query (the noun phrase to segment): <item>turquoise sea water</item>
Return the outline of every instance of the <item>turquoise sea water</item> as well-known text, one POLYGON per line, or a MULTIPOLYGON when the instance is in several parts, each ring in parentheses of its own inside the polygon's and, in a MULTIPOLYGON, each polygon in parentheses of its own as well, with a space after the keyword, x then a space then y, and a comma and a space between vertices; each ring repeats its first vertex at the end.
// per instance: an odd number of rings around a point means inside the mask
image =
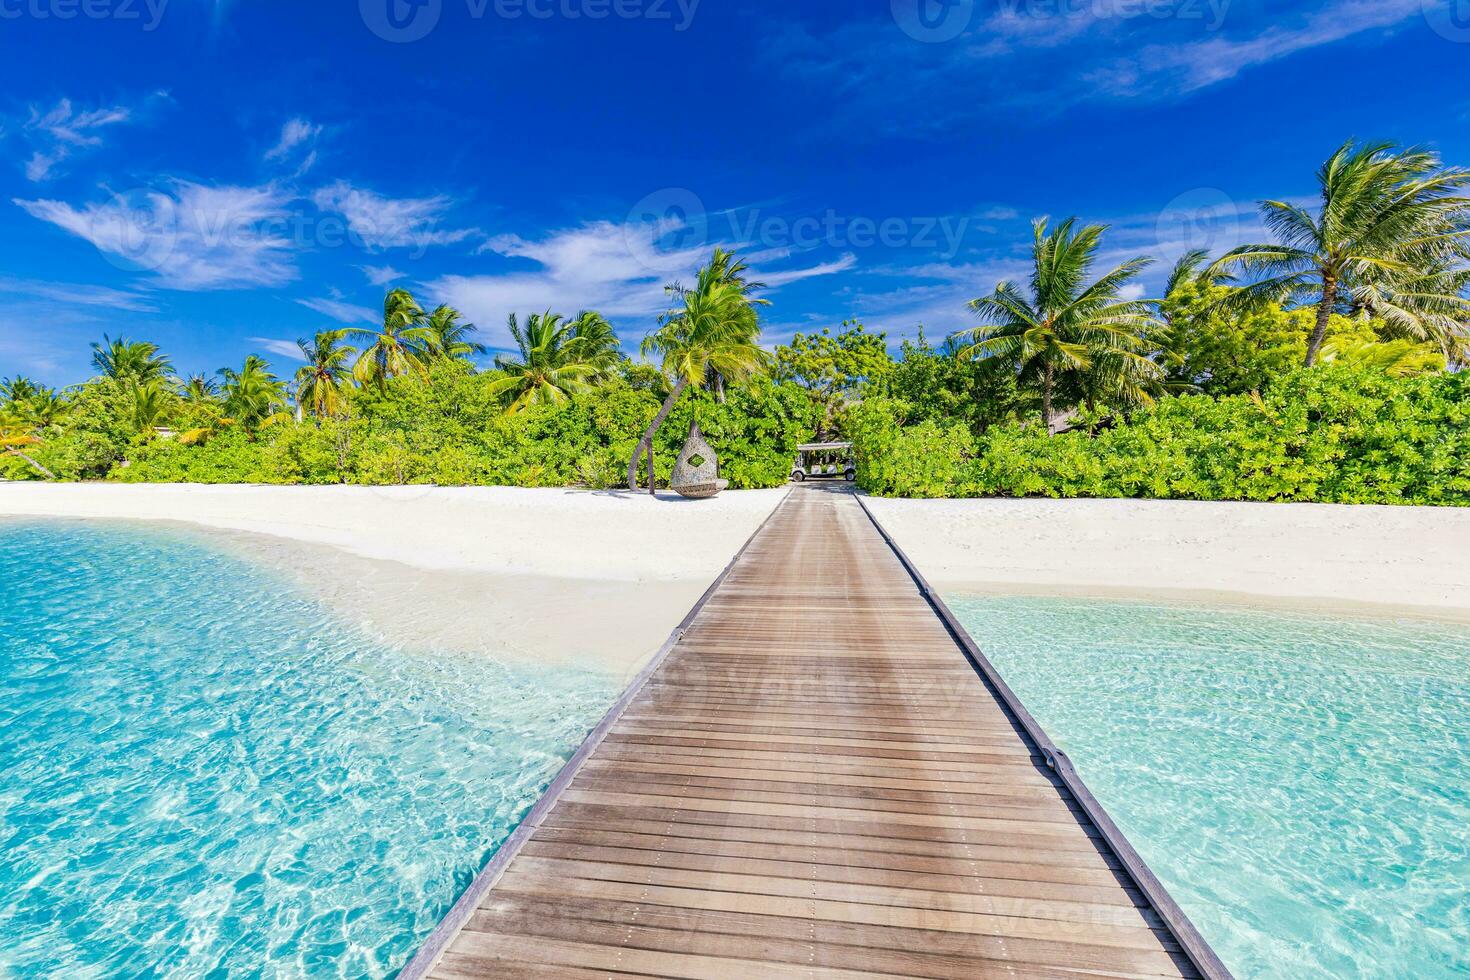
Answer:
POLYGON ((0 522, 0 976, 385 976, 402 965, 615 697, 613 677, 568 669, 514 668, 478 659, 410 655, 366 640, 276 574, 226 552, 200 533, 136 526, 0 522))
POLYGON ((1085 780, 1232 970, 1241 978, 1442 978, 1470 976, 1470 627, 1096 600, 956 597, 951 606, 1027 706, 1077 765, 1085 780))

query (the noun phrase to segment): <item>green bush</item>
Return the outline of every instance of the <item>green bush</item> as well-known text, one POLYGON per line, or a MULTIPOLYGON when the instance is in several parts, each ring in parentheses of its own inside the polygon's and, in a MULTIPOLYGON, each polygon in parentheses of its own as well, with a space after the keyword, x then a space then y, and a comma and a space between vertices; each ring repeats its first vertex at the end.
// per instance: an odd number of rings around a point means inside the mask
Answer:
MULTIPOLYGON (((404 484, 615 487, 624 484, 629 456, 660 404, 656 394, 615 380, 564 406, 538 406, 508 417, 486 390, 489 379, 450 365, 436 371, 428 383, 405 378, 351 392, 348 418, 269 425, 252 434, 231 425, 196 446, 177 439, 154 438, 118 448, 102 439, 93 452, 94 474, 128 482, 400 485, 404 484), (112 465, 125 456, 127 465, 112 465)), ((777 487, 786 480, 796 446, 809 437, 820 418, 820 409, 799 386, 760 379, 730 392, 727 404, 718 404, 708 392, 688 392, 660 431, 655 445, 660 479, 666 481, 691 421, 695 417, 720 455, 723 474, 735 488, 777 487)), ((64 443, 43 447, 57 457, 64 443)), ((64 470, 69 478, 81 462, 64 470)))
POLYGON ((1095 434, 1079 431, 1049 438, 1035 427, 1012 424, 992 428, 971 448, 958 431, 903 425, 903 403, 873 401, 852 412, 851 430, 858 444, 860 484, 874 494, 910 496, 1127 497, 1214 500, 1470 505, 1470 378, 1452 373, 1395 380, 1375 371, 1340 366, 1292 372, 1261 395, 1173 397, 1095 434))
POLYGON ((915 425, 903 425, 913 409, 908 403, 897 399, 879 398, 866 401, 849 409, 844 422, 845 431, 854 442, 859 485, 870 492, 886 496, 917 497, 951 497, 967 460, 974 452, 974 439, 966 425, 959 423, 941 424, 928 418, 915 425))

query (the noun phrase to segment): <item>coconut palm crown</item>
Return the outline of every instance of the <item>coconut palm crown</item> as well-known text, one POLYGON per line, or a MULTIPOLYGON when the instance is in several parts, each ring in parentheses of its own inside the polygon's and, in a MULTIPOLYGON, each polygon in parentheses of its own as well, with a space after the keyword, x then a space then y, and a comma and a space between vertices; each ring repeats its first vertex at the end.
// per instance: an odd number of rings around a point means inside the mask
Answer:
POLYGON ((346 404, 346 391, 350 383, 349 362, 358 351, 342 343, 345 333, 341 329, 319 332, 311 339, 299 339, 297 344, 306 363, 297 371, 294 379, 298 409, 302 413, 309 412, 319 418, 334 417, 343 414, 346 404))
POLYGON ((1050 431, 1055 421, 1057 395, 1066 391, 1089 402, 1106 396, 1124 402, 1148 401, 1147 385, 1162 375, 1160 368, 1142 353, 1144 333, 1159 326, 1151 302, 1121 299, 1121 293, 1152 261, 1146 258, 1133 258, 1089 282, 1105 228, 1097 224, 1078 228, 1073 217, 1051 230, 1045 217, 1035 221, 1029 296, 1009 280, 998 284, 993 293, 968 304, 983 325, 960 333, 962 357, 973 358, 1001 357, 1012 364, 1021 382, 1040 392, 1042 424, 1050 431))
POLYGON ((103 343, 92 343, 94 367, 103 375, 114 380, 129 380, 145 383, 166 378, 171 372, 171 363, 168 357, 161 354, 157 345, 146 341, 131 341, 126 336, 114 340, 104 335, 103 343))
POLYGON ((424 324, 427 329, 427 339, 424 345, 425 354, 432 359, 442 359, 468 362, 474 357, 487 353, 487 346, 471 338, 479 330, 474 324, 463 322, 463 315, 457 310, 447 305, 441 305, 427 316, 424 324))
POLYGON ((353 368, 353 376, 363 384, 374 383, 380 387, 390 379, 407 375, 427 376, 428 346, 434 336, 426 324, 427 316, 410 291, 400 288, 389 292, 385 298, 383 324, 381 328, 348 327, 343 330, 344 336, 363 337, 365 344, 353 368))
POLYGON ((1420 339, 1446 339, 1433 336, 1455 322, 1470 319, 1470 300, 1444 291, 1452 285, 1435 277, 1455 267, 1470 254, 1470 200, 1463 193, 1470 180, 1470 169, 1443 167, 1437 154, 1418 148, 1403 149, 1389 143, 1358 144, 1349 140, 1319 169, 1320 204, 1313 212, 1287 201, 1262 201, 1260 211, 1275 242, 1240 246, 1217 260, 1215 269, 1238 269, 1251 280, 1237 292, 1237 302, 1270 301, 1315 306, 1317 315, 1307 343, 1306 366, 1317 363, 1332 313, 1357 307, 1378 314, 1420 339))
POLYGON ((636 489, 639 462, 646 453, 650 460, 650 493, 653 489, 652 447, 654 437, 688 386, 702 384, 713 374, 725 381, 739 381, 766 369, 771 356, 759 345, 759 324, 753 307, 766 301, 752 299, 749 294, 753 286, 739 277, 745 266, 717 248, 709 265, 702 269, 692 290, 670 285, 668 292, 682 303, 662 316, 660 327, 643 341, 642 354, 658 358, 663 374, 672 381, 672 389, 636 447, 628 467, 628 489, 636 489))
POLYGON ((508 318, 508 328, 517 345, 517 355, 498 355, 494 364, 503 376, 492 381, 489 388, 492 395, 505 401, 508 412, 515 413, 538 404, 563 405, 574 396, 588 389, 599 374, 598 366, 583 356, 582 345, 577 344, 575 328, 562 315, 547 311, 528 316, 523 327, 514 313, 508 318))

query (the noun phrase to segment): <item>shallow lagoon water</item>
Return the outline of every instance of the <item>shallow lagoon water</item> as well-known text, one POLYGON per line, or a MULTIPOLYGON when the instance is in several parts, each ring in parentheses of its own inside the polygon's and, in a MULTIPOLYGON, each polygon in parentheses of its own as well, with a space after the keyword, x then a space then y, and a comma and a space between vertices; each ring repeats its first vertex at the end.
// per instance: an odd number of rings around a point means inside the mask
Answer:
POLYGON ((1379 620, 1121 601, 1022 597, 954 597, 953 610, 1054 740, 1072 757, 1087 783, 1237 977, 1446 978, 1470 973, 1470 626, 1424 622, 1379 620))
POLYGON ((514 666, 478 658, 409 654, 368 639, 274 573, 222 550, 201 533, 146 525, 0 521, 0 933, 0 976, 386 976, 401 967, 615 698, 617 678, 587 670, 514 666))

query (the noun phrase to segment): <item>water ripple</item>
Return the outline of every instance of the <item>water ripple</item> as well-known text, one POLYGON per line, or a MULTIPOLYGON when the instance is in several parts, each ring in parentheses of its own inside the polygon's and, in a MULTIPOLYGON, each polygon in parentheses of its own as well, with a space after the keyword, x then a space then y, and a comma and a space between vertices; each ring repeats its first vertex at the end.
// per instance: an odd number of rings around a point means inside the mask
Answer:
POLYGON ((90 977, 125 975, 335 977, 386 976, 397 970, 508 833, 614 697, 613 678, 567 669, 544 669, 407 654, 366 640, 273 574, 219 551, 191 532, 122 525, 9 522, 0 524, 0 931, 0 973, 90 977))
POLYGON ((1241 977, 1465 977, 1470 968, 1470 628, 1446 624, 1343 618, 1100 600, 958 597, 955 612, 1055 740, 1071 755, 1092 789, 1231 968, 1241 977))

